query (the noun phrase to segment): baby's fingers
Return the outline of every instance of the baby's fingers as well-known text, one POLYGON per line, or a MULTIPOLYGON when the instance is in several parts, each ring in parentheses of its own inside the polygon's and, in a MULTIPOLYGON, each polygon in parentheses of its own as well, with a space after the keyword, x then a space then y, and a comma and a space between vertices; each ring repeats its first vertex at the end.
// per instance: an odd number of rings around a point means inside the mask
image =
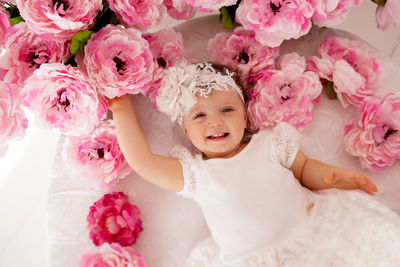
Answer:
POLYGON ((126 94, 119 97, 109 98, 105 97, 106 100, 108 104, 109 109, 114 112, 115 111, 117 110, 126 108, 126 106, 131 104, 131 99, 129 94, 126 94))
POLYGON ((378 190, 376 185, 368 178, 362 175, 358 177, 358 180, 360 185, 360 189, 371 195, 375 195, 375 194, 378 190))

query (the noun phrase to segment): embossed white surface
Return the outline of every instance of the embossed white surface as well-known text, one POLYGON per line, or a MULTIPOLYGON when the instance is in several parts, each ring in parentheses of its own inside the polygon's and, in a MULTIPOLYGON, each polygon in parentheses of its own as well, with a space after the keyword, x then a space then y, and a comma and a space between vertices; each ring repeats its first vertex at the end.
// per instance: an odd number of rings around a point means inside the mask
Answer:
MULTIPOLYGON (((131 202, 141 209, 144 230, 137 242, 133 247, 144 254, 149 267, 180 266, 190 248, 198 241, 207 236, 208 231, 198 205, 191 200, 185 199, 173 193, 158 188, 134 174, 132 174, 119 183, 114 190, 123 192, 129 195, 131 202)), ((78 266, 81 254, 94 248, 89 239, 86 228, 86 218, 90 205, 106 192, 88 189, 71 182, 69 172, 62 159, 59 149, 54 160, 53 175, 47 198, 50 266, 55 267, 78 266)), ((344 152, 343 141, 344 125, 357 117, 357 110, 353 108, 344 110, 338 101, 332 101, 323 96, 320 103, 315 108, 313 121, 302 133, 301 149, 308 155, 332 164, 361 170, 373 179, 379 187, 378 199, 400 213, 400 162, 382 172, 372 172, 361 169, 357 159, 344 152)), ((156 111, 144 97, 137 95, 133 99, 140 123, 153 151, 160 154, 167 155, 170 149, 177 143, 189 145, 179 127, 172 126, 166 116, 156 111)), ((210 16, 179 24, 175 29, 182 32, 189 55, 201 61, 208 60, 207 41, 219 31, 228 31, 221 27, 217 16, 210 16)), ((324 38, 333 35, 356 39, 354 35, 345 32, 326 29, 313 28, 307 36, 284 43, 280 52, 284 53, 296 51, 305 56, 313 55, 324 38)), ((400 83, 399 66, 384 58, 379 52, 375 51, 378 60, 386 66, 387 78, 379 94, 395 90, 400 83)), ((58 148, 60 148, 63 141, 61 137, 58 148)))

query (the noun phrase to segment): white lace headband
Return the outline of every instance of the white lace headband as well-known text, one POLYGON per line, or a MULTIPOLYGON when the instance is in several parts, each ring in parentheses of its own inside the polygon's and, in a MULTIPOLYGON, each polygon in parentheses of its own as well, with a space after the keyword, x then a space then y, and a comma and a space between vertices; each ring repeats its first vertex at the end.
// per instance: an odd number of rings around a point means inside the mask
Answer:
POLYGON ((244 102, 243 94, 241 90, 234 80, 234 73, 225 68, 223 72, 220 71, 213 68, 212 64, 208 63, 200 63, 179 67, 172 67, 168 68, 163 78, 156 101, 158 109, 169 116, 172 122, 178 121, 181 125, 183 116, 188 114, 191 108, 197 103, 197 99, 196 95, 203 97, 207 97, 214 90, 228 90, 232 89, 237 92, 243 101, 244 102))

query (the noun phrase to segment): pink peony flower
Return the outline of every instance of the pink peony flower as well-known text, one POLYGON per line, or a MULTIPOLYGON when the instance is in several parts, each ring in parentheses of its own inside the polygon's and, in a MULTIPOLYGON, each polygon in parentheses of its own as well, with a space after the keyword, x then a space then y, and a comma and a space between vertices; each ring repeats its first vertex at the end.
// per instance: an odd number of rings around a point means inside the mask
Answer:
POLYGON ((158 93, 165 70, 170 67, 173 66, 185 65, 190 63, 189 58, 185 55, 183 39, 181 33, 176 32, 171 28, 162 30, 156 33, 144 34, 143 38, 147 40, 149 44, 154 60, 155 70, 154 68, 153 79, 152 84, 150 89, 146 91, 146 96, 150 98, 154 104, 158 93))
POLYGON ((94 24, 96 16, 102 8, 102 0, 93 0, 89 1, 83 0, 76 0, 72 1, 68 0, 57 0, 53 1, 45 0, 16 0, 17 6, 29 29, 30 29, 38 34, 45 34, 54 40, 63 41, 69 40, 73 35, 89 28, 94 24))
POLYGON ((236 12, 236 21, 241 24, 247 29, 255 31, 255 38, 261 43, 273 47, 277 47, 286 39, 297 38, 308 33, 311 27, 311 17, 313 14, 313 8, 307 0, 293 0, 289 1, 285 0, 269 0, 265 1, 259 0, 244 0, 240 4, 236 12))
POLYGON ((8 19, 9 18, 9 14, 8 13, 5 9, 2 3, 0 3, 0 48, 3 46, 6 40, 5 36, 11 27, 12 26, 8 19))
POLYGON ((116 243, 109 244, 105 242, 98 250, 98 252, 88 252, 82 255, 80 263, 80 267, 146 267, 147 265, 145 260, 142 254, 136 251, 131 247, 123 247, 116 243))
POLYGON ((84 75, 77 69, 68 65, 67 66, 60 63, 54 63, 50 64, 42 64, 27 81, 19 96, 25 105, 31 109, 36 118, 41 124, 57 128, 63 133, 69 135, 81 135, 92 130, 95 126, 107 113, 107 103, 104 98, 99 96, 95 89, 84 75))
POLYGON ((87 217, 88 226, 87 227, 90 232, 90 237, 95 245, 98 246, 106 242, 111 243, 115 242, 122 246, 129 246, 135 243, 141 232, 143 230, 142 226, 142 222, 140 218, 140 211, 138 207, 129 203, 128 196, 121 192, 113 192, 109 194, 106 194, 100 199, 94 203, 94 205, 90 207, 90 211, 87 217))
POLYGON ((273 48, 260 44, 256 39, 253 31, 246 30, 242 27, 237 27, 231 34, 225 33, 218 33, 214 38, 209 40, 208 49, 210 52, 212 61, 229 67, 237 71, 241 78, 243 85, 247 85, 248 79, 269 68, 275 65, 275 61, 279 54, 279 47, 273 48))
POLYGON ((400 25, 400 1, 398 0, 387 0, 384 2, 386 2, 384 6, 377 6, 376 11, 376 17, 377 25, 378 29, 385 30, 387 30, 392 23, 395 27, 400 25))
POLYGON ((312 16, 313 23, 322 27, 323 26, 330 27, 335 26, 344 21, 351 7, 360 5, 363 0, 310 0, 311 3, 315 11, 313 17, 312 16))
POLYGON ((84 134, 80 136, 69 136, 64 144, 64 158, 74 174, 72 176, 80 179, 80 181, 84 180, 95 187, 104 189, 113 186, 118 180, 123 178, 133 171, 126 161, 118 143, 114 123, 111 119, 106 121, 101 121, 92 132, 84 134))
POLYGON ((67 45, 39 35, 29 30, 24 22, 21 22, 11 28, 7 36, 7 41, 5 44, 5 48, 7 52, 4 56, 0 58, 0 68, 8 70, 6 74, 3 78, 7 82, 16 84, 21 88, 24 86, 26 79, 30 77, 35 70, 39 68, 42 63, 63 63, 69 55, 69 51, 67 45))
POLYGON ((164 0, 164 5, 166 6, 168 14, 173 18, 179 20, 187 20, 193 17, 197 11, 197 9, 190 5, 184 0, 164 0))
POLYGON ((236 4, 237 0, 186 0, 186 2, 197 9, 197 10, 205 12, 209 12, 213 10, 217 10, 224 6, 230 6, 236 4))
POLYGON ((390 93, 383 97, 366 97, 361 104, 359 110, 361 117, 359 121, 350 125, 346 125, 345 132, 345 148, 348 153, 359 158, 362 167, 374 170, 382 170, 389 166, 393 165, 396 160, 400 158, 400 93, 390 93))
POLYGON ((120 0, 108 0, 110 9, 114 11, 124 25, 130 27, 135 27, 143 31, 147 29, 152 26, 157 25, 161 21, 164 16, 166 7, 163 5, 163 0, 145 0, 147 1, 137 0, 126 1, 120 0))
POLYGON ((85 54, 83 60, 77 59, 79 67, 85 71, 90 79, 96 86, 100 94, 104 95, 110 98, 128 93, 135 94, 144 92, 150 88, 154 68, 153 57, 149 48, 147 41, 141 37, 141 32, 133 28, 126 29, 121 25, 116 26, 109 24, 98 32, 92 35, 85 47, 85 54))
POLYGON ((283 121, 288 123, 300 130, 305 128, 312 119, 313 115, 312 111, 322 90, 322 86, 316 73, 311 71, 306 71, 306 63, 304 58, 295 53, 283 55, 278 63, 278 69, 268 70, 263 77, 258 80, 254 86, 249 96, 248 108, 251 125, 253 129, 272 127, 283 121))
POLYGON ((383 78, 383 69, 378 63, 372 55, 367 45, 356 41, 334 37, 330 37, 323 42, 320 47, 318 56, 312 56, 308 62, 308 68, 318 73, 321 78, 333 82, 334 89, 339 99, 345 109, 350 104, 358 106, 365 97, 372 95, 379 87, 383 78))
POLYGON ((28 121, 23 110, 21 109, 20 104, 18 97, 18 91, 15 85, 10 84, 0 81, 0 156, 3 156, 7 150, 8 146, 8 140, 15 139, 19 139, 23 137, 28 126, 28 121))

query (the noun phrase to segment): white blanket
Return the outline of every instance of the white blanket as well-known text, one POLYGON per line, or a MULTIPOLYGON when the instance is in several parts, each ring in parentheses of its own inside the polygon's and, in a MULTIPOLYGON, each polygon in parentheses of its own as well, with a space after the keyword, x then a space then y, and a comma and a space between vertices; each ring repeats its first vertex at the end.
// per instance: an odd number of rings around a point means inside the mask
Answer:
MULTIPOLYGON (((185 199, 172 192, 165 191, 154 186, 135 174, 131 174, 120 182, 113 191, 122 191, 129 196, 131 202, 141 209, 144 230, 133 248, 144 254, 149 267, 180 266, 190 249, 195 243, 208 235, 208 230, 199 207, 191 200, 185 199)), ((50 267, 63 267, 78 266, 82 254, 94 249, 86 229, 86 218, 90 206, 106 192, 87 189, 73 182, 68 169, 62 159, 61 149, 64 138, 61 136, 54 162, 52 178, 47 200, 50 267)), ((330 100, 323 96, 321 101, 315 108, 313 121, 302 133, 301 149, 310 156, 331 164, 360 170, 368 176, 378 185, 379 192, 376 198, 400 213, 400 161, 381 172, 372 172, 362 169, 357 159, 347 154, 344 150, 343 139, 344 125, 354 120, 357 116, 356 108, 343 109, 339 102, 330 100)), ((153 151, 166 156, 175 144, 188 144, 179 127, 173 126, 165 116, 152 108, 152 104, 139 94, 133 97, 139 121, 153 151)), ((222 28, 218 16, 209 16, 181 23, 174 29, 182 33, 188 55, 201 61, 209 60, 207 49, 207 41, 220 31, 229 31, 222 28)), ((299 39, 285 42, 281 47, 281 54, 295 51, 307 57, 315 54, 320 44, 326 37, 334 35, 351 39, 360 39, 350 33, 329 29, 313 28, 307 35, 299 39)), ((379 51, 373 50, 377 59, 386 68, 386 79, 378 96, 394 90, 400 85, 400 67, 382 56, 379 51)))

